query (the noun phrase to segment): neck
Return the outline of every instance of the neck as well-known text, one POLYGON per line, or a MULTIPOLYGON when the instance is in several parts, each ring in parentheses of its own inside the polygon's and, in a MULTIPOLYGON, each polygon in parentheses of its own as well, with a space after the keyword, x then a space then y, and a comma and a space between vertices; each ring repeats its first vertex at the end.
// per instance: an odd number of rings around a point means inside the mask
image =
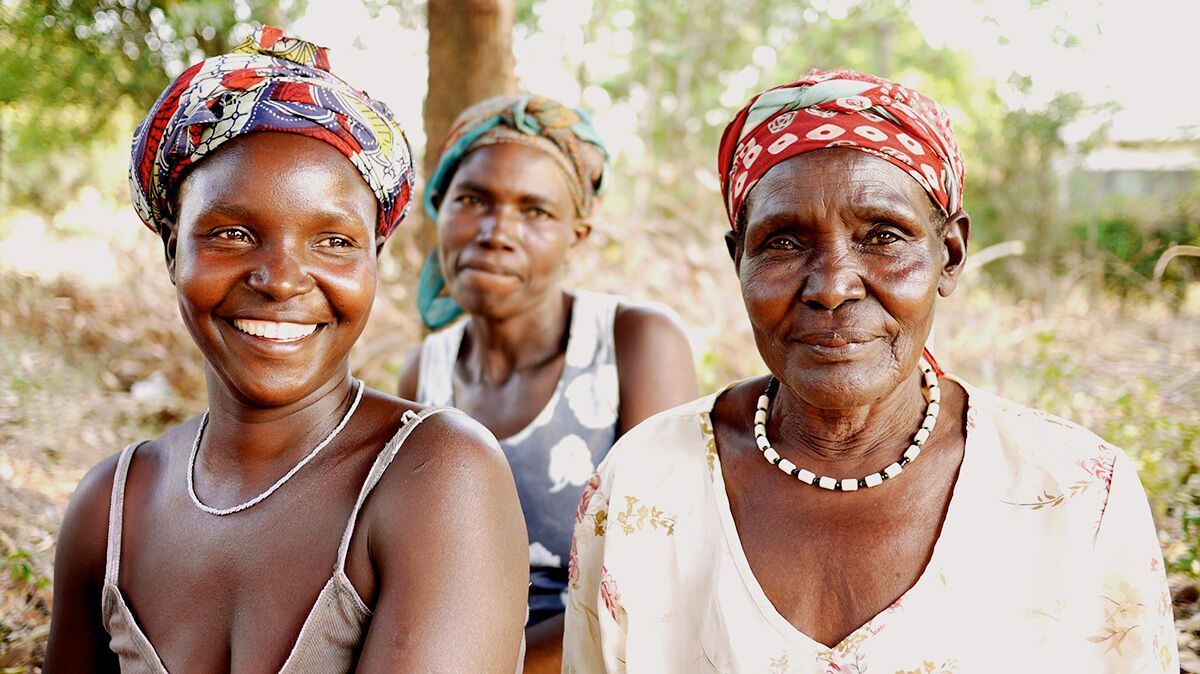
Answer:
POLYGON ((805 402, 782 383, 772 402, 768 430, 773 446, 783 449, 799 465, 808 460, 812 466, 834 468, 839 475, 862 469, 871 472, 897 459, 910 443, 913 435, 922 423, 926 406, 921 375, 915 371, 884 398, 867 405, 834 409, 820 408, 805 402))
POLYGON ((251 478, 259 471, 276 471, 279 463, 297 460, 310 451, 337 425, 351 404, 356 388, 347 366, 343 374, 332 378, 302 398, 282 406, 268 407, 253 404, 234 392, 210 369, 206 372, 209 394, 209 419, 200 450, 198 464, 205 467, 206 472, 239 473, 251 478))
POLYGON ((473 315, 467 325, 467 346, 465 350, 465 361, 473 378, 495 385, 502 385, 518 370, 538 367, 562 354, 569 329, 569 298, 559 289, 555 289, 527 311, 513 316, 499 319, 473 315))

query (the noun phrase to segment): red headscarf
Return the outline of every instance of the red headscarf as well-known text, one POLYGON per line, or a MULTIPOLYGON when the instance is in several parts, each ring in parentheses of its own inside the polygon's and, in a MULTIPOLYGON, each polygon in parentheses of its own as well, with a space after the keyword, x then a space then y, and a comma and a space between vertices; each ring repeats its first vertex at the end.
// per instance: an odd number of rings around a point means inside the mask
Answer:
POLYGON ((948 115, 937 103, 915 91, 876 76, 848 70, 812 71, 796 81, 761 93, 750 100, 725 129, 719 149, 718 166, 724 200, 731 226, 737 230, 737 215, 752 187, 775 165, 795 155, 819 149, 845 147, 872 154, 896 165, 917 181, 946 216, 962 209, 964 166, 952 132, 948 115))

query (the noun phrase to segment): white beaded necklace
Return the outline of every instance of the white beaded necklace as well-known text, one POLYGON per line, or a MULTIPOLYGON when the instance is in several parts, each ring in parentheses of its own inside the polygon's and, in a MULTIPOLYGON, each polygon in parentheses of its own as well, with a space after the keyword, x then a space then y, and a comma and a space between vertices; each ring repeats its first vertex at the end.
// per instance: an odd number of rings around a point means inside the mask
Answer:
POLYGON ((194 480, 194 469, 203 433, 208 422, 208 410, 203 414, 191 452, 187 468, 187 485, 189 494, 194 505, 201 510, 209 514, 221 516, 232 514, 249 508, 264 500, 290 479, 334 439, 343 429, 356 410, 362 397, 364 385, 359 379, 356 392, 352 403, 336 427, 311 451, 296 464, 281 478, 261 494, 241 504, 223 509, 213 508, 201 502, 196 494, 194 480))
POLYGON ((924 421, 900 459, 877 472, 860 479, 850 478, 840 479, 827 476, 820 476, 809 470, 797 467, 794 463, 780 456, 767 439, 765 425, 769 417, 770 404, 778 389, 780 381, 772 377, 765 392, 759 397, 754 419, 754 433, 757 444, 765 459, 785 473, 801 482, 833 491, 850 491, 877 486, 901 473, 905 466, 919 455, 924 444, 932 432, 940 409, 940 391, 937 381, 937 376, 927 361, 923 357, 919 363, 926 387, 927 409, 924 421))

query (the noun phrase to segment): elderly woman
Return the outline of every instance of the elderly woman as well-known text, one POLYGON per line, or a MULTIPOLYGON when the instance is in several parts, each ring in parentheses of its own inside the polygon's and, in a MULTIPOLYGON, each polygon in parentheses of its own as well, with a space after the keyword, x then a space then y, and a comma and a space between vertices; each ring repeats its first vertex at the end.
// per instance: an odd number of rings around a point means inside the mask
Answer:
POLYGON ((53 614, 45 672, 281 671, 292 672, 404 671, 512 672, 518 668, 525 606, 525 535, 512 476, 491 434, 460 412, 422 407, 372 390, 351 375, 348 353, 367 322, 375 292, 377 254, 408 208, 413 176, 408 144, 388 109, 330 73, 325 50, 264 27, 234 52, 194 64, 169 85, 134 136, 130 176, 134 203, 144 222, 162 238, 182 318, 204 358, 209 410, 155 439, 134 444, 89 472, 71 500, 58 543, 53 614))
POLYGON ((429 336, 411 355, 400 380, 400 394, 430 405, 453 405, 467 412, 499 437, 514 474, 529 533, 531 574, 528 671, 558 671, 568 561, 574 513, 583 487, 617 438, 648 416, 695 397, 696 385, 689 346, 681 329, 668 313, 612 295, 564 288, 564 277, 576 248, 590 234, 595 204, 604 179, 606 150, 586 115, 545 97, 509 96, 486 100, 465 111, 453 125, 426 193, 426 210, 437 223, 438 244, 423 273, 418 303, 427 326, 438 329, 462 313, 463 319, 429 336))
POLYGON ((962 208, 963 166, 945 114, 933 101, 896 83, 856 72, 817 72, 754 97, 725 130, 718 161, 731 233, 726 236, 758 349, 770 372, 653 418, 624 437, 591 482, 578 510, 569 583, 564 672, 1177 672, 1175 636, 1156 533, 1133 465, 1123 452, 1075 424, 1008 402, 942 373, 924 348, 938 298, 953 292, 965 259, 970 220, 962 208))

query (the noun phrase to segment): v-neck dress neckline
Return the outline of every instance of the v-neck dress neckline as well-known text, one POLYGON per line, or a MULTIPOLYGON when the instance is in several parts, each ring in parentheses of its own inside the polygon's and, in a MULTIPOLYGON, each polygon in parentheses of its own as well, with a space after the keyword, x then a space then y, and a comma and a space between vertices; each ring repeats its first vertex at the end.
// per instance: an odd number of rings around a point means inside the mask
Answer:
MULTIPOLYGON (((971 508, 965 503, 980 493, 973 489, 979 464, 971 429, 966 428, 965 449, 946 512, 929 560, 916 581, 891 603, 834 645, 823 644, 796 627, 781 614, 767 595, 754 574, 744 550, 731 508, 719 453, 712 453, 712 477, 710 481, 726 548, 743 583, 766 621, 783 637, 802 649, 814 651, 838 650, 880 630, 897 615, 896 607, 921 602, 926 585, 932 583, 944 565, 950 543, 959 533, 959 528, 968 525, 962 521, 971 508)), ((719 392, 713 399, 712 404, 702 415, 701 431, 707 442, 716 443, 712 422, 712 408, 720 396, 719 392)), ((970 394, 964 385, 967 416, 971 416, 970 394)))

